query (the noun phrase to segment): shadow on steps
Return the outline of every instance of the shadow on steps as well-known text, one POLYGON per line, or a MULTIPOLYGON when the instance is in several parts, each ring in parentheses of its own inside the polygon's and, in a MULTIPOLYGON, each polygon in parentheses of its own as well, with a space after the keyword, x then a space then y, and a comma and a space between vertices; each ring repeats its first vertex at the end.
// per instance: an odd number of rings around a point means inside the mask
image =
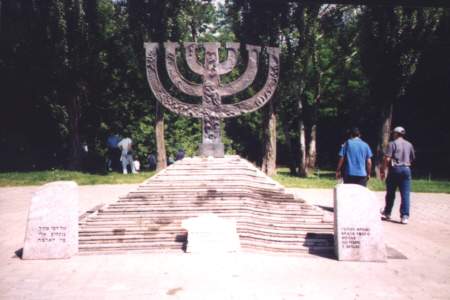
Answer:
POLYGON ((314 233, 308 232, 305 239, 304 246, 308 248, 308 253, 314 255, 335 260, 336 258, 334 251, 334 235, 330 233, 314 233))

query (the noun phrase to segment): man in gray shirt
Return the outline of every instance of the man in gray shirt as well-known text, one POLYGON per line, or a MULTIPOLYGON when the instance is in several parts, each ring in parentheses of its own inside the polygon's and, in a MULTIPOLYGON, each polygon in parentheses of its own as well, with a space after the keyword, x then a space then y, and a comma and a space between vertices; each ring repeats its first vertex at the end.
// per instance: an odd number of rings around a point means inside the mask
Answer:
POLYGON ((386 205, 382 213, 385 219, 390 219, 390 217, 394 202, 396 189, 399 188, 401 196, 400 216, 401 216, 401 224, 407 224, 409 216, 410 206, 411 176, 410 166, 415 157, 414 149, 411 143, 404 139, 405 131, 404 127, 396 127, 393 131, 393 141, 389 142, 388 146, 385 152, 383 164, 380 171, 381 179, 385 180, 385 172, 386 168, 389 168, 388 175, 386 179, 386 186, 387 192, 385 198, 386 205))

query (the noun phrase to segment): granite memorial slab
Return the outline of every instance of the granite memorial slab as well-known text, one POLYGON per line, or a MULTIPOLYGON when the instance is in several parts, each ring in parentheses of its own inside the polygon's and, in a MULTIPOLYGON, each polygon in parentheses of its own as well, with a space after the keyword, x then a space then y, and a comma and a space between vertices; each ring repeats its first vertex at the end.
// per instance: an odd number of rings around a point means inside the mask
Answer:
POLYGON ((335 187, 334 193, 335 251, 338 260, 355 261, 386 261, 386 249, 383 236, 383 230, 379 212, 379 204, 374 194, 369 190, 362 186, 354 184, 340 184, 335 187))
POLYGON ((22 257, 24 259, 58 259, 69 258, 78 252, 78 187, 76 183, 72 181, 59 181, 46 184, 39 189, 33 196, 30 207, 28 216, 24 247, 22 257))
POLYGON ((188 231, 188 240, 186 252, 191 253, 222 253, 239 251, 240 247, 240 242, 235 220, 221 218, 214 214, 205 214, 198 217, 183 220, 182 227, 188 231))

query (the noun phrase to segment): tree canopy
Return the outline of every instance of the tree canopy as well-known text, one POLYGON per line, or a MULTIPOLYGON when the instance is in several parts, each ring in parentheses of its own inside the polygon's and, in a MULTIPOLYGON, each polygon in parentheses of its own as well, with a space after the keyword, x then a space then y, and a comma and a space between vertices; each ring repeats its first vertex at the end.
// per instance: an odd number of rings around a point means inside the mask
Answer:
MULTIPOLYGON (((159 122, 155 110, 160 109, 146 82, 143 42, 196 41, 241 42, 241 49, 237 68, 222 80, 226 82, 236 79, 245 69, 247 56, 244 44, 281 47, 281 70, 279 86, 273 100, 262 110, 225 121, 223 132, 227 153, 236 153, 264 166, 269 159, 290 167, 292 173, 304 176, 318 168, 334 168, 339 147, 346 137, 346 130, 351 126, 359 126, 371 148, 379 153, 385 144, 392 126, 403 125, 418 151, 417 170, 425 175, 448 176, 450 145, 450 124, 447 120, 450 95, 450 11, 447 7, 403 6, 380 5, 320 4, 314 1, 283 1, 227 0, 223 4, 205 0, 162 1, 158 0, 55 0, 43 1, 21 0, 12 1, 0 0, 0 74, 2 106, 0 118, 0 145, 2 152, 0 170, 19 170, 63 168, 104 171, 108 136, 114 133, 133 138, 137 158, 144 163, 149 153, 156 153, 156 122, 163 126, 167 156, 174 156, 178 148, 184 148, 188 155, 194 155, 201 138, 200 120, 184 118, 161 109, 159 122), (276 157, 267 156, 275 141, 276 157)), ((223 101, 234 102, 257 93, 265 81, 265 64, 262 58, 257 77, 251 88, 223 101)), ((187 97, 173 87, 161 64, 161 76, 164 84, 171 94, 191 102, 200 100, 187 97)), ((180 54, 178 61, 179 69, 187 79, 199 82, 200 78, 190 72, 180 54)), ((220 51, 221 58, 225 59, 226 51, 220 51)))

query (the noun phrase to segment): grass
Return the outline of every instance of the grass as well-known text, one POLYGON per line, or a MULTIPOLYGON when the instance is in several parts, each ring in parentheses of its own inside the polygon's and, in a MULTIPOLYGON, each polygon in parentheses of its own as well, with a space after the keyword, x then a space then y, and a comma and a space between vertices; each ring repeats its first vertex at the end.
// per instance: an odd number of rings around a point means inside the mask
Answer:
MULTIPOLYGON (((145 171, 135 174, 124 175, 116 172, 112 172, 105 174, 96 174, 80 172, 60 170, 51 170, 47 171, 11 172, 0 172, 0 187, 13 186, 41 185, 48 182, 62 180, 72 180, 81 185, 112 184, 119 184, 140 183, 154 174, 154 172, 145 171)), ((333 188, 337 182, 332 171, 320 171, 306 178, 302 178, 290 175, 288 168, 278 168, 278 174, 272 178, 286 187, 307 188, 333 188)), ((450 181, 446 180, 438 180, 414 179, 412 186, 413 192, 446 193, 450 193, 450 181)), ((385 191, 385 184, 381 181, 373 178, 370 179, 368 187, 372 190, 377 191, 385 191)))
MULTIPOLYGON (((278 168, 277 173, 273 178, 284 186, 286 187, 307 188, 332 188, 337 184, 337 180, 335 178, 335 173, 332 171, 320 171, 306 178, 301 178, 290 174, 288 168, 278 168)), ((440 193, 450 193, 450 181, 448 180, 413 179, 412 186, 412 191, 415 192, 440 193)), ((368 188, 375 191, 385 191, 385 183, 382 181, 371 177, 368 184, 368 188)))
POLYGON ((0 172, 0 186, 4 187, 7 186, 16 186, 39 185, 52 181, 67 180, 72 180, 81 185, 112 184, 140 183, 154 174, 154 172, 144 171, 137 174, 131 174, 125 175, 116 172, 112 172, 105 174, 96 174, 73 171, 59 170, 51 170, 47 171, 12 172, 0 172))

